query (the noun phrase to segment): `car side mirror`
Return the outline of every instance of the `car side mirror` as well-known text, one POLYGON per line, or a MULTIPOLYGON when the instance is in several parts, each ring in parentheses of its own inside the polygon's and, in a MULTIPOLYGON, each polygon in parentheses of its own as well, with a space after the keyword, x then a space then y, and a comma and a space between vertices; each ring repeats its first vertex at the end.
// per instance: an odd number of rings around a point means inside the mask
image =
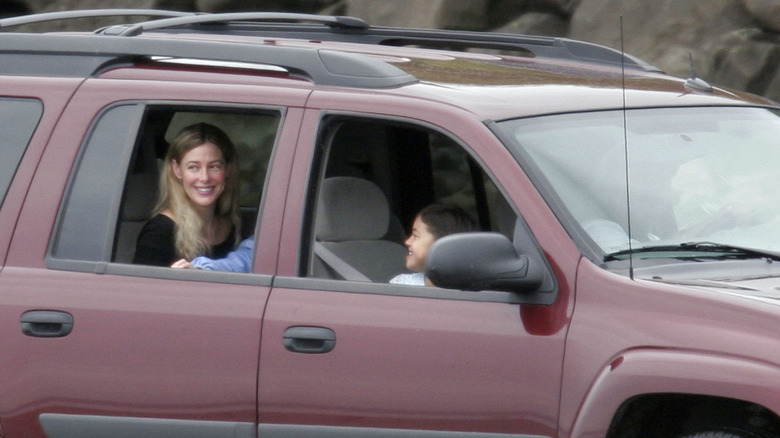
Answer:
POLYGON ((547 268, 543 261, 534 256, 519 255, 512 243, 507 237, 499 233, 489 232, 470 232, 449 235, 441 238, 434 242, 427 255, 425 267, 426 276, 434 285, 445 288, 465 290, 469 291, 494 290, 514 292, 535 292, 544 284, 547 268))

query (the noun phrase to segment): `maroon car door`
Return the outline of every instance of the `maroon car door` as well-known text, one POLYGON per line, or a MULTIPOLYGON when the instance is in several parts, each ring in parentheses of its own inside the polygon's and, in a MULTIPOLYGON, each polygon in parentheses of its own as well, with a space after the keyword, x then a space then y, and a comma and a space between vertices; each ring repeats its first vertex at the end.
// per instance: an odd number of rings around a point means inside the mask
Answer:
MULTIPOLYGON (((255 233, 256 245, 265 249, 254 274, 209 272, 134 265, 120 254, 118 242, 125 231, 131 191, 144 188, 131 182, 146 140, 166 136, 185 121, 205 119, 221 125, 234 137, 257 138, 261 146, 239 145, 242 151, 259 151, 257 157, 243 156, 251 167, 288 175, 294 143, 283 152, 271 153, 280 142, 295 142, 305 90, 285 90, 268 86, 238 86, 166 81, 116 80, 102 78, 87 81, 76 94, 52 134, 35 173, 11 239, 6 263, 0 275, 0 351, 4 351, 0 367, 0 416, 5 437, 121 436, 130 437, 167 436, 256 437, 257 370, 262 318, 275 265, 280 206, 275 203, 287 192, 287 180, 246 173, 247 235, 255 233)), ((140 193, 146 202, 154 200, 155 189, 140 193)))
MULTIPOLYGON (((492 155, 477 147, 497 146, 476 136, 488 132, 482 125, 463 119, 458 137, 416 122, 410 118, 432 117, 431 108, 405 109, 406 114, 377 115, 309 110, 305 119, 294 172, 311 172, 310 178, 297 178, 291 187, 282 239, 302 240, 302 246, 283 246, 280 253, 281 274, 275 280, 263 324, 259 387, 259 429, 262 436, 276 437, 287 436, 397 436, 415 429, 414 436, 445 436, 449 433, 470 432, 472 437, 515 436, 555 436, 568 299, 568 284, 559 280, 555 305, 525 306, 518 294, 506 292, 468 292, 430 287, 396 285, 381 281, 350 280, 348 272, 330 276, 339 268, 317 271, 318 256, 310 243, 319 239, 318 214, 323 205, 317 198, 324 180, 333 176, 368 179, 378 186, 387 183, 383 190, 391 205, 393 193, 401 192, 403 201, 417 196, 424 187, 403 185, 404 177, 419 181, 436 181, 437 166, 403 165, 402 159, 420 151, 435 160, 442 142, 464 150, 464 164, 479 152, 484 163, 504 186, 527 184, 501 169, 518 170, 507 153, 492 155), (344 142, 355 141, 354 149, 342 151, 344 142)), ((362 227, 375 216, 370 211, 357 213, 355 221, 334 225, 362 227)), ((346 203, 356 210, 373 203, 356 199, 346 203)), ((390 263, 383 253, 372 257, 375 264, 390 263)), ((361 101, 363 109, 372 106, 361 101)), ((436 190, 429 191, 436 201, 436 190)))

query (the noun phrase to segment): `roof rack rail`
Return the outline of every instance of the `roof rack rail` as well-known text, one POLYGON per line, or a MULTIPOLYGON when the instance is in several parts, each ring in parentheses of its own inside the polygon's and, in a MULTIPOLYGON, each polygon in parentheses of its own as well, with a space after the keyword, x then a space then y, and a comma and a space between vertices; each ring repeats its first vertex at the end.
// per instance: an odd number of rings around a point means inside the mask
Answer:
POLYGON ((238 21, 293 21, 297 22, 308 21, 327 25, 332 28, 353 29, 366 29, 370 26, 361 19, 353 17, 294 13, 254 12, 240 12, 234 13, 202 14, 148 21, 130 25, 117 25, 106 28, 101 33, 108 35, 131 36, 136 36, 148 30, 155 30, 199 24, 227 24, 238 21))
MULTIPOLYGON (((301 38, 313 40, 348 42, 394 46, 415 46, 456 49, 460 50, 472 48, 511 51, 542 58, 581 61, 662 73, 662 70, 636 57, 602 45, 567 38, 523 35, 519 34, 433 29, 422 29, 373 26, 365 28, 343 29, 331 29, 303 24, 279 23, 262 23, 234 22, 224 28, 207 30, 221 33, 253 35, 281 38, 301 38)), ((194 30, 206 31, 200 27, 194 30)), ((181 30, 192 30, 191 27, 181 30)))
POLYGON ((154 57, 164 57, 234 62, 281 67, 294 76, 303 77, 319 85, 360 87, 367 88, 390 88, 418 82, 415 77, 384 61, 359 55, 331 50, 244 44, 219 41, 169 40, 93 35, 8 33, 0 33, 0 55, 4 61, 0 65, 0 73, 10 74, 65 75, 76 77, 87 77, 95 75, 112 67, 154 57))
POLYGON ((396 46, 415 45, 425 45, 443 47, 449 46, 461 48, 476 48, 530 52, 536 57, 553 59, 574 60, 632 68, 652 72, 662 72, 660 69, 636 57, 602 45, 567 38, 536 36, 491 32, 483 32, 423 29, 411 29, 379 27, 372 28, 376 44, 396 46))
POLYGON ((88 9, 84 10, 61 11, 35 14, 0 19, 0 29, 16 26, 45 22, 72 19, 100 17, 137 16, 162 17, 182 17, 196 15, 196 13, 175 11, 148 9, 88 9))
POLYGON ((105 9, 101 10, 69 11, 10 18, 0 20, 0 29, 7 26, 41 21, 94 16, 143 15, 161 16, 165 18, 132 24, 109 26, 95 32, 107 36, 138 36, 145 31, 154 30, 174 32, 181 31, 212 32, 222 34, 242 34, 281 38, 302 38, 312 40, 347 42, 396 46, 416 46, 457 49, 475 48, 520 52, 527 56, 566 60, 574 60, 662 73, 662 70, 640 59, 605 46, 566 38, 532 36, 504 33, 383 27, 372 27, 361 19, 355 17, 292 13, 256 12, 232 13, 189 13, 136 9, 105 9))
POLYGON ((166 31, 187 30, 214 32, 225 34, 237 33, 275 37, 302 38, 313 40, 364 43, 397 46, 412 45, 442 48, 478 48, 522 52, 533 56, 556 59, 569 59, 662 73, 660 69, 638 58, 608 47, 592 43, 565 38, 533 36, 504 33, 370 26, 363 20, 355 17, 289 13, 250 13, 218 13, 148 21, 131 25, 118 25, 105 29, 101 32, 108 35, 137 36, 145 31, 154 30, 166 31), (204 24, 222 24, 225 26, 204 28, 204 24), (303 23, 308 21, 328 26, 319 26, 303 23))

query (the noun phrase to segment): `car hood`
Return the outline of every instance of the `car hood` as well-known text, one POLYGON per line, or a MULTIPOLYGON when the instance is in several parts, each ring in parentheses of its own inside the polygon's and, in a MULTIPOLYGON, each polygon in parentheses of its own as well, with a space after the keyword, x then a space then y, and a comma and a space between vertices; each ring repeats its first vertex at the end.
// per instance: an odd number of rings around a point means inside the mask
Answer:
POLYGON ((780 276, 760 276, 762 277, 731 279, 691 279, 687 280, 677 279, 646 279, 651 281, 684 286, 732 295, 742 296, 780 305, 780 276))

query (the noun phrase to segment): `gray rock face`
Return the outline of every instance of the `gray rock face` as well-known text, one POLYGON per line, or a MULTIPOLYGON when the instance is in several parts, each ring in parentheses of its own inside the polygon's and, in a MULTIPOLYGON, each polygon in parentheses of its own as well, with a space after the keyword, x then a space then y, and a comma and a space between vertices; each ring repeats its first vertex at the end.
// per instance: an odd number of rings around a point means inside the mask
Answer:
POLYGON ((395 0, 391 1, 383 0, 346 0, 347 14, 360 17, 372 24, 421 28, 463 29, 476 30, 485 28, 487 24, 487 6, 488 0, 395 0))
POLYGON ((780 32, 780 2, 773 0, 743 0, 744 5, 750 13, 759 23, 770 31, 776 32, 780 32))
POLYGON ((629 0, 584 0, 576 10, 571 21, 570 37, 596 42, 615 48, 620 48, 620 17, 623 16, 624 47, 626 51, 657 65, 669 73, 679 76, 687 76, 689 69, 689 52, 698 63, 700 76, 710 76, 708 59, 716 51, 722 35, 750 25, 753 20, 738 0, 709 0, 705 2, 666 0, 658 0, 651 2, 640 2, 629 0))
POLYGON ((759 18, 755 15, 760 10, 747 8, 745 3, 777 3, 773 1, 744 0, 709 0, 705 2, 684 2, 673 0, 659 0, 652 2, 637 0, 582 0, 570 20, 569 37, 597 42, 614 48, 620 48, 619 20, 623 16, 624 44, 626 52, 636 55, 676 76, 687 77, 690 69, 689 54, 693 57, 698 76, 719 85, 748 91, 775 99, 780 99, 780 88, 770 86, 779 80, 777 48, 780 34, 758 27, 759 18))
POLYGON ((747 28, 733 31, 721 37, 713 55, 712 82, 720 84, 727 84, 734 89, 745 90, 780 101, 780 39, 778 35, 770 36, 757 28, 747 28))
MULTIPOLYGON (((693 57, 698 76, 718 85, 752 92, 780 101, 780 0, 717 0, 695 1, 665 0, 334 0, 113 0, 111 7, 155 8, 212 12, 251 10, 322 13, 358 16, 374 25, 494 31, 568 37, 602 44, 619 50, 622 46, 626 52, 635 55, 675 76, 687 77, 690 71, 689 54, 693 57), (621 39, 621 18, 623 34, 621 39)), ((8 5, 0 14, 12 15, 60 10, 99 8, 104 7, 104 0, 5 0, 8 5)), ((50 28, 67 30, 68 24, 53 24, 50 28)))

